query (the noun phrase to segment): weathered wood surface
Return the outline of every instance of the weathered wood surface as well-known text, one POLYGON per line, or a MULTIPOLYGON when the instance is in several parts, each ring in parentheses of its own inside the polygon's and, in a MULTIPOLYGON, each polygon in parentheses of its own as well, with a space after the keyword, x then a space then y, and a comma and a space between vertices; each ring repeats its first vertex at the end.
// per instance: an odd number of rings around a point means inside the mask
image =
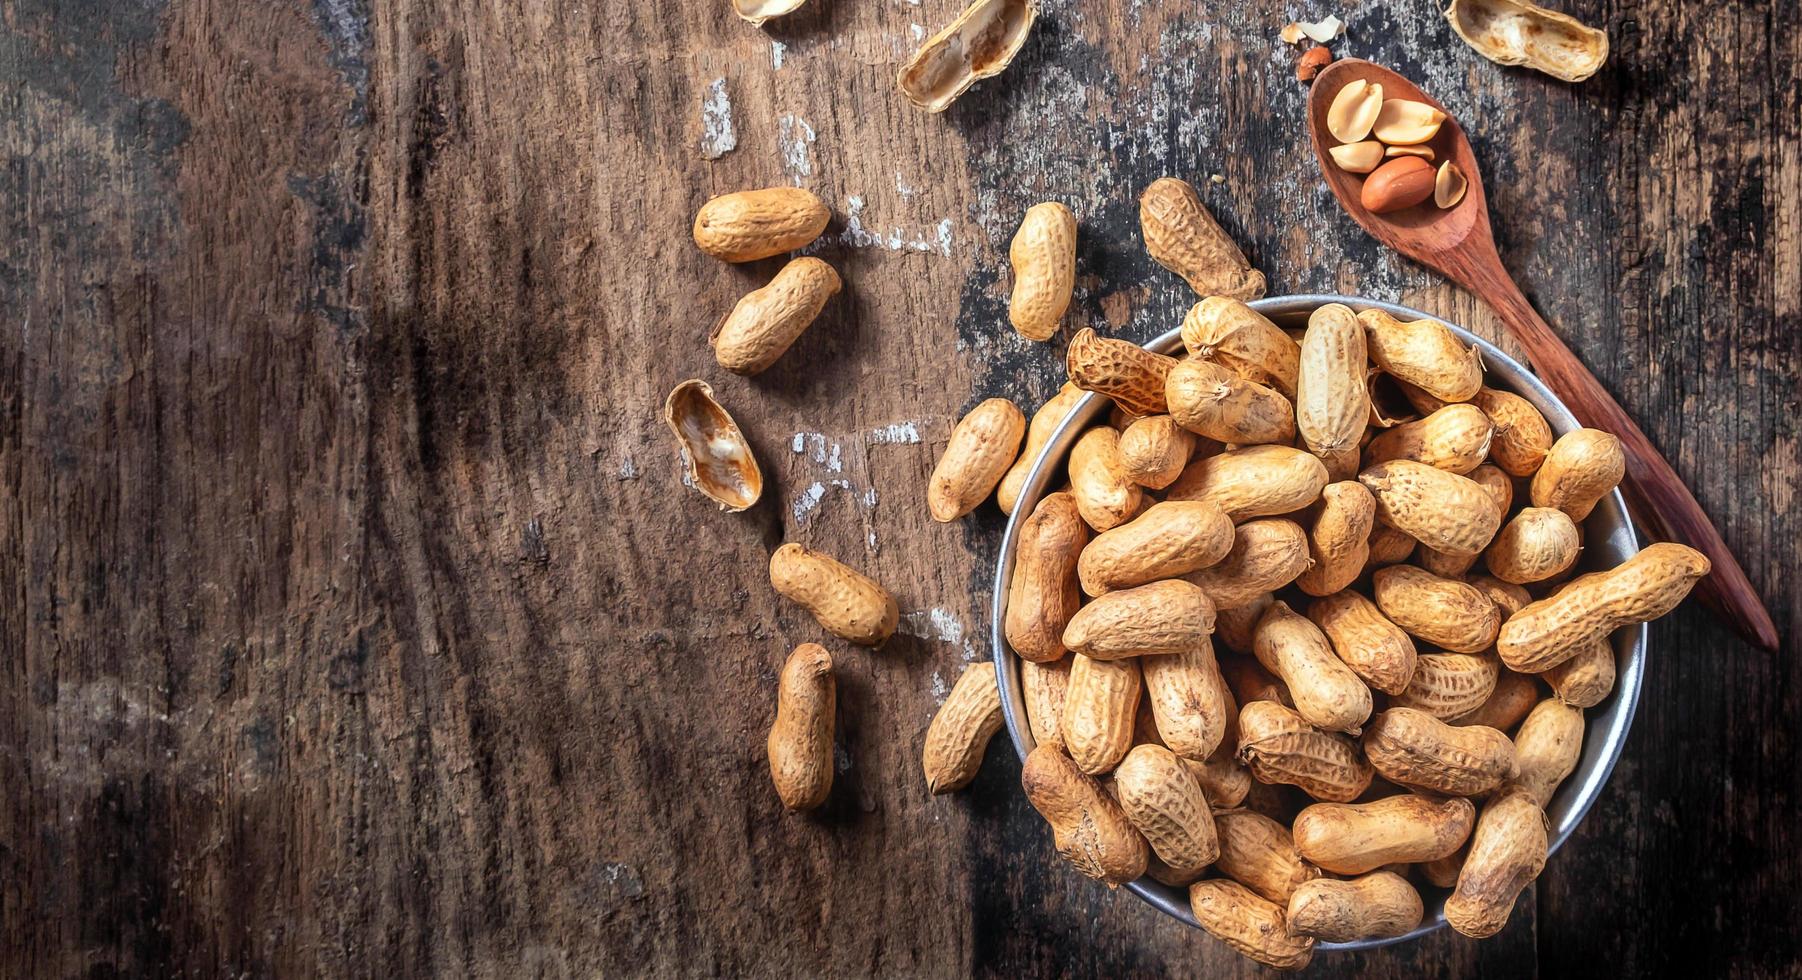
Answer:
MULTIPOLYGON (((952 0, 818 1, 760 33, 716 3, 11 0, 0 6, 0 200, 11 235, 0 247, 0 626, 8 654, 0 675, 0 974, 13 975, 1253 974, 1215 943, 1069 872, 1017 790, 1018 765, 999 740, 970 793, 929 800, 916 751, 939 692, 983 643, 999 520, 992 506, 950 528, 926 519, 923 483, 956 415, 982 396, 1037 400, 1056 388, 1060 347, 1022 343, 1004 325, 1005 244, 1021 211, 1045 197, 1069 202, 1083 225, 1075 322, 1139 340, 1174 324, 1192 297, 1141 252, 1134 198, 1157 175, 1189 176, 1281 292, 1335 290, 1403 300, 1494 333, 1488 314, 1438 280, 1366 243, 1318 183, 1299 123, 1303 96, 1274 32, 1299 7, 1052 2, 1015 66, 935 118, 904 105, 891 80, 917 35, 954 15, 952 0), (840 663, 839 783, 817 816, 781 814, 761 754, 780 659, 819 630, 767 588, 765 557, 781 540, 802 540, 867 568, 900 593, 907 634, 877 654, 830 644, 840 663), (712 321, 776 263, 729 268, 699 255, 686 236, 692 211, 712 193, 791 181, 817 190, 839 216, 821 250, 849 288, 777 368, 749 382, 716 370, 703 339, 712 321), (655 412, 673 382, 707 376, 748 429, 772 482, 763 506, 728 517, 677 484, 678 460, 655 412)), ((1802 412, 1802 44, 1767 4, 1571 3, 1571 12, 1610 28, 1615 54, 1598 78, 1574 88, 1478 60, 1424 2, 1348 6, 1341 50, 1398 66, 1432 91, 1476 131, 1507 265, 1697 489, 1790 636, 1799 618, 1796 419, 1802 412)), ((1794 973, 1801 930, 1795 719, 1802 710, 1794 651, 1764 657, 1689 608, 1658 624, 1643 708, 1611 787, 1502 936, 1479 944, 1443 934, 1397 951, 1317 961, 1318 975, 1658 974, 1688 963, 1746 976, 1794 973)))

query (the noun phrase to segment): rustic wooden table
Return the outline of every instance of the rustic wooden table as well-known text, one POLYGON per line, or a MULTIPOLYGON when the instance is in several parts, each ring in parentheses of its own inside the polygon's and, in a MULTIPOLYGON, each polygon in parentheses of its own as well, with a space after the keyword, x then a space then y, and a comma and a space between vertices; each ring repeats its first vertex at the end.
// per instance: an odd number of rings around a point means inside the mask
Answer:
MULTIPOLYGON (((1134 199, 1157 175, 1187 176, 1281 292, 1334 290, 1405 301, 1496 335, 1491 315, 1432 275, 1375 249, 1333 205, 1308 154, 1283 21, 1329 7, 1052 1, 1013 68, 935 117, 904 104, 892 76, 917 39, 955 14, 954 0, 817 1, 763 32, 735 20, 727 5, 571 0, 10 1, 0 5, 0 198, 11 233, 0 247, 0 625, 8 652, 0 672, 0 975, 1131 975, 1256 973, 1213 941, 1070 872, 1018 791, 1018 764, 1000 739, 971 792, 929 799, 917 751, 938 697, 966 660, 985 657, 990 574, 1002 522, 992 506, 951 527, 927 520, 922 487, 955 417, 983 396, 1041 400, 1061 381, 1060 346, 1022 343, 1005 325, 1006 241, 1030 202, 1066 200, 1082 222, 1075 322, 1138 340, 1174 325, 1193 297, 1142 253, 1134 199), (843 555, 899 592, 906 633, 877 654, 830 643, 841 665, 837 786, 816 816, 781 813, 762 757, 777 667, 792 644, 822 635, 766 584, 766 555, 790 539, 843 555), (848 290, 774 370, 748 381, 716 369, 704 339, 713 320, 775 265, 723 266, 693 248, 687 226, 700 202, 723 191, 791 182, 816 190, 837 214, 819 253, 842 271, 848 290), (657 407, 674 381, 708 377, 748 429, 771 482, 761 506, 730 517, 685 488, 657 407)), ((1611 32, 1615 51, 1601 75, 1576 87, 1482 61, 1454 38, 1431 2, 1344 5, 1351 34, 1336 49, 1400 67, 1475 130, 1507 266, 1695 486, 1790 637, 1800 614, 1797 417, 1802 416, 1802 37, 1765 3, 1564 3, 1611 32)), ((1500 936, 1482 944, 1443 934, 1395 951, 1317 960, 1317 975, 1653 974, 1699 960, 1709 974, 1794 975, 1802 926, 1795 721, 1802 709, 1797 660, 1754 652, 1691 607, 1656 625, 1644 704, 1611 787, 1500 936)))

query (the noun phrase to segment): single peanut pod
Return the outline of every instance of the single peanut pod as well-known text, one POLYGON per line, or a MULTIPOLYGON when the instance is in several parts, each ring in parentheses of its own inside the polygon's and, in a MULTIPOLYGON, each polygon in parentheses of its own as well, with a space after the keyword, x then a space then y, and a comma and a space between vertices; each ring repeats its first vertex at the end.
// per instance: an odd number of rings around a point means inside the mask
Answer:
POLYGON ((1165 391, 1166 377, 1177 362, 1174 358, 1153 352, 1125 340, 1099 337, 1092 328, 1083 328, 1071 340, 1065 357, 1069 380, 1084 390, 1103 394, 1113 399, 1120 407, 1138 417, 1168 414, 1165 391))
POLYGON ((1147 250, 1155 261, 1184 278, 1199 296, 1225 296, 1246 301, 1264 296, 1265 276, 1249 264, 1243 253, 1203 205, 1193 187, 1180 179, 1165 177, 1153 182, 1140 197, 1140 223, 1147 250))
POLYGON ((1300 970, 1311 962, 1315 939, 1291 935, 1285 923, 1283 907, 1258 896, 1243 886, 1231 881, 1212 879, 1193 883, 1189 889, 1191 911, 1202 928, 1238 953, 1264 965, 1280 970, 1300 970))
POLYGON ((975 778, 990 740, 1003 724, 1003 717, 994 664, 979 662, 967 666, 929 725, 923 749, 923 766, 929 792, 936 795, 962 789, 975 778))
POLYGON ((975 82, 993 76, 1004 70, 1025 43, 1039 10, 1037 0, 973 0, 953 22, 927 40, 897 72, 897 86, 910 103, 935 114, 946 109, 975 82))
POLYGON ((1114 773, 1113 790, 1127 816, 1158 858, 1180 873, 1191 870, 1198 871, 1213 863, 1220 852, 1211 809, 1202 788, 1182 759, 1168 749, 1153 745, 1140 745, 1131 750, 1114 773))
POLYGON ((769 568, 771 584, 778 593, 806 608, 826 631, 845 640, 867 646, 879 647, 891 636, 898 624, 899 612, 894 598, 876 582, 826 555, 792 542, 780 547, 772 556, 769 568))
POLYGON ((1208 640, 1204 639, 1192 649, 1171 655, 1146 657, 1141 662, 1146 700, 1162 743, 1181 757, 1199 762, 1207 761, 1221 745, 1227 728, 1228 709, 1231 699, 1208 640))
POLYGON ((1020 665, 1023 699, 1026 709, 1029 728, 1036 745, 1049 745, 1063 750, 1062 717, 1071 669, 1071 657, 1067 655, 1058 660, 1040 663, 1024 659, 1020 665))
POLYGON ((679 383, 669 394, 664 405, 664 419, 681 446, 688 483, 730 513, 742 512, 759 500, 763 487, 763 477, 747 440, 731 415, 715 398, 712 387, 697 378, 679 383))
POLYGON ((1366 565, 1366 571, 1379 567, 1405 562, 1418 546, 1418 542, 1405 532, 1378 521, 1372 531, 1369 542, 1369 558, 1366 565))
POLYGON ((1316 729, 1295 711, 1273 701, 1257 699, 1242 706, 1239 719, 1239 758, 1261 783, 1296 785, 1317 800, 1350 801, 1365 793, 1374 772, 1353 741, 1344 735, 1316 729))
MULTIPOLYGON (((1234 656, 1220 661, 1222 676, 1226 680, 1228 691, 1241 706, 1259 700, 1269 700, 1293 709, 1293 700, 1284 684, 1250 656, 1234 656)), ((1236 717, 1233 724, 1236 729, 1236 717)))
POLYGON ((1511 732, 1540 700, 1540 689, 1537 680, 1531 675, 1522 674, 1502 668, 1499 673, 1494 689, 1487 700, 1471 712, 1449 719, 1449 723, 1455 726, 1485 726, 1507 733, 1511 732))
POLYGON ((1456 797, 1437 800, 1409 792, 1363 803, 1317 803, 1304 808, 1295 818, 1292 832, 1297 849, 1307 860, 1332 873, 1355 876, 1397 863, 1409 864, 1434 860, 1456 853, 1468 838, 1475 823, 1476 807, 1467 799, 1456 797))
POLYGON ((1102 426, 1086 431, 1071 450, 1068 468, 1071 490, 1083 519, 1093 530, 1102 531, 1124 524, 1140 512, 1144 492, 1128 475, 1118 453, 1118 432, 1110 427, 1102 426))
POLYGON ((1371 713, 1372 701, 1368 686, 1333 652, 1333 647, 1320 628, 1279 600, 1274 602, 1257 625, 1254 636, 1254 654, 1261 665, 1282 679, 1294 702, 1295 709, 1309 724, 1331 731, 1355 733, 1371 713))
POLYGON ((1085 773, 1097 775, 1113 770, 1134 744, 1134 728, 1142 684, 1141 668, 1138 660, 1099 661, 1080 655, 1074 655, 1062 717, 1064 747, 1079 768, 1085 773))
POLYGON ((1066 381, 1057 393, 1035 412, 1028 426, 1025 444, 1015 461, 1001 481, 996 492, 997 502, 1003 512, 1011 515, 1025 482, 1044 447, 1067 415, 1087 393, 1066 381))
POLYGON ((1217 808, 1237 807, 1244 801, 1250 790, 1253 780, 1248 770, 1238 762, 1230 748, 1236 748, 1236 743, 1230 747, 1224 741, 1221 750, 1204 762, 1185 760, 1192 774, 1201 786, 1210 804, 1217 808))
POLYGON ((1059 202, 1043 202, 1028 209, 1010 245, 1009 258, 1014 273, 1014 283, 1009 305, 1009 318, 1016 331, 1029 340, 1046 341, 1055 334, 1071 299, 1074 282, 1077 223, 1069 208, 1059 202))
POLYGON ((1078 559, 1090 535, 1078 512, 1076 500, 1069 492, 1048 494, 1021 524, 1004 625, 1005 638, 1017 654, 1027 661, 1049 662, 1064 656, 1063 631, 1082 604, 1077 579, 1078 559))
POLYGON ((931 515, 937 522, 948 523, 969 513, 985 500, 1013 464, 1027 425, 1023 413, 1007 399, 993 398, 981 402, 958 422, 929 480, 927 498, 931 515))
POLYGON ((1126 472, 1133 481, 1148 489, 1162 489, 1170 485, 1188 464, 1196 442, 1195 436, 1168 415, 1156 415, 1139 419, 1128 425, 1120 434, 1119 453, 1126 472))
POLYGON ((1236 653, 1250 655, 1253 649, 1255 626, 1274 599, 1273 593, 1263 593, 1235 606, 1228 608, 1216 607, 1216 627, 1215 636, 1230 650, 1236 653))
POLYGON ((1498 660, 1490 655, 1454 653, 1421 654, 1407 688, 1391 699, 1390 705, 1422 710, 1442 720, 1450 721, 1474 711, 1486 703, 1494 692, 1501 668, 1498 660))
POLYGON ((1229 608, 1250 602, 1291 582, 1305 570, 1309 561, 1306 534, 1298 524, 1281 518, 1247 521, 1236 528, 1234 545, 1225 558, 1216 564, 1188 574, 1185 580, 1198 586, 1213 600, 1215 608, 1229 608))
POLYGON ((1531 594, 1522 586, 1505 582, 1487 575, 1471 575, 1466 579, 1467 583, 1481 591, 1496 605, 1501 616, 1504 620, 1532 602, 1531 594))
POLYGON ((767 285, 742 297, 732 310, 716 324, 709 338, 717 362, 725 369, 741 375, 755 375, 772 366, 817 317, 827 301, 840 290, 842 283, 836 271, 822 260, 810 256, 791 260, 767 285))
POLYGON ((1528 715, 1514 739, 1519 769, 1515 784, 1526 790, 1542 809, 1548 806, 1557 788, 1576 768, 1582 751, 1585 723, 1582 709, 1553 698, 1542 701, 1528 715))
POLYGON ((1276 390, 1241 377, 1222 365, 1194 357, 1179 362, 1170 369, 1165 382, 1165 399, 1171 418, 1190 431, 1221 442, 1240 445, 1290 443, 1295 437, 1295 412, 1290 402, 1276 390))
POLYGON ((1356 481, 1343 481, 1326 486, 1321 493, 1321 506, 1309 533, 1311 565, 1296 579, 1296 584, 1303 592, 1313 596, 1325 596, 1347 588, 1360 576, 1369 558, 1369 538, 1375 523, 1375 501, 1368 489, 1356 481))
POLYGON ((1654 543, 1612 570, 1587 574, 1571 581, 1550 597, 1533 603, 1513 615, 1503 626, 1495 644, 1503 662, 1519 672, 1536 673, 1552 669, 1623 626, 1649 621, 1670 612, 1711 568, 1707 557, 1690 547, 1672 543, 1654 543))
POLYGON ((1381 871, 1348 881, 1322 878, 1306 883, 1292 896, 1287 909, 1286 922, 1290 935, 1310 937, 1330 942, 1347 942, 1404 935, 1420 924, 1424 911, 1420 895, 1404 876, 1388 871, 1381 871))
MULTIPOLYGON (((1417 553, 1416 562, 1424 569, 1443 578, 1462 578, 1474 566, 1479 556, 1475 554, 1455 555, 1422 546, 1417 553)), ((1499 513, 1506 515, 1512 507, 1513 480, 1496 466, 1484 463, 1465 475, 1485 489, 1496 503, 1499 513)))
POLYGON ((1249 810, 1228 810, 1214 813, 1219 852, 1215 865, 1217 870, 1267 900, 1285 904, 1298 886, 1320 876, 1320 872, 1301 857, 1287 827, 1268 816, 1249 810))
POLYGON ((1461 402, 1470 400, 1482 386, 1483 373, 1480 355, 1476 346, 1465 346, 1445 324, 1429 319, 1404 322, 1377 308, 1358 313, 1357 318, 1365 328, 1370 359, 1380 368, 1400 380, 1416 386, 1444 402, 1461 402))
POLYGON ((1368 421, 1370 406, 1366 385, 1367 357, 1364 331, 1350 309, 1341 304, 1329 304, 1314 310, 1301 344, 1295 408, 1297 428, 1307 448, 1325 463, 1333 480, 1348 479, 1357 469, 1357 445, 1368 421))
POLYGON ((1404 707, 1377 712, 1362 736, 1363 751, 1376 772, 1400 785, 1456 796, 1473 796, 1488 792, 1518 774, 1514 745, 1501 731, 1481 726, 1453 727, 1424 712, 1404 707))
POLYGON ((1083 591, 1092 596, 1101 596, 1114 590, 1176 577, 1219 562, 1231 551, 1235 538, 1233 524, 1212 501, 1168 501, 1155 503, 1130 522, 1101 533, 1083 549, 1077 569, 1083 591))
POLYGON ((819 644, 805 643, 795 647, 780 673, 776 716, 766 742, 772 780, 783 805, 794 812, 815 808, 824 802, 830 790, 834 772, 833 734, 835 709, 835 684, 831 655, 819 644))
POLYGON ((1210 296, 1193 305, 1180 327, 1185 348, 1195 356, 1221 364, 1241 377, 1270 387, 1292 401, 1295 395, 1300 353, 1299 344, 1268 320, 1240 300, 1224 296, 1210 296))
POLYGON ((1116 660, 1129 657, 1168 655, 1191 650, 1213 633, 1215 607, 1201 588, 1181 579, 1171 579, 1107 593, 1080 609, 1065 629, 1063 640, 1065 648, 1095 660, 1116 660))
POLYGON ((1564 572, 1575 563, 1582 545, 1578 527, 1565 512, 1551 508, 1527 507, 1502 527, 1485 553, 1485 565, 1496 578, 1515 584, 1543 581, 1564 572))
POLYGON ((1145 871, 1149 852, 1145 840, 1133 826, 1118 803, 1095 780, 1081 771, 1069 757, 1052 745, 1039 745, 1028 756, 1022 768, 1022 785, 1028 800, 1052 827, 1057 849, 1083 874, 1114 887, 1138 879, 1145 871))
POLYGON ((1520 892, 1538 876, 1546 862, 1549 845, 1546 816, 1525 789, 1510 788, 1490 799, 1482 809, 1453 893, 1446 900, 1444 909, 1447 921, 1458 933, 1475 938, 1486 938, 1499 932, 1506 924, 1520 892))
POLYGON ((1553 445, 1554 435, 1544 416, 1526 399, 1511 392, 1485 387, 1472 396, 1471 402, 1488 416, 1494 427, 1494 435, 1489 448, 1490 455, 1497 465, 1510 476, 1521 477, 1530 476, 1538 470, 1553 445))
POLYGON ((1534 506, 1554 508, 1563 511, 1576 522, 1584 521, 1599 501, 1618 486, 1625 473, 1625 458, 1619 439, 1612 434, 1594 429, 1583 428, 1567 433, 1555 442, 1532 479, 1530 495, 1534 506))
POLYGON ((1406 690, 1417 664, 1417 649, 1407 632, 1385 617, 1376 605, 1359 593, 1346 590, 1317 599, 1309 605, 1308 618, 1326 634, 1337 657, 1369 686, 1395 696, 1406 690))
POLYGON ((1453 652, 1472 653, 1486 650, 1496 639, 1501 620, 1500 612, 1486 594, 1467 583, 1441 578, 1409 565, 1396 565, 1377 570, 1372 578, 1374 601, 1385 616, 1413 636, 1453 652))
POLYGON ((1212 500, 1236 523, 1255 517, 1283 515, 1302 510, 1317 499, 1328 482, 1326 465, 1309 453, 1284 446, 1262 445, 1230 450, 1191 463, 1168 489, 1166 500, 1212 500))
POLYGON ((1582 645, 1577 653, 1541 675, 1550 685, 1555 695, 1566 703, 1579 708, 1589 708, 1601 703, 1612 691, 1616 681, 1616 655, 1612 642, 1604 636, 1582 645))
POLYGON ((1481 409, 1469 403, 1449 404, 1420 420, 1390 428, 1376 438, 1365 448, 1363 459, 1366 466, 1397 459, 1409 459, 1462 475, 1475 469, 1487 459, 1494 433, 1493 423, 1481 409))
POLYGON ((1391 460, 1365 469, 1357 478, 1375 495, 1378 519, 1402 531, 1428 547, 1457 556, 1477 554, 1491 542, 1503 518, 1488 490, 1471 479, 1410 460, 1391 460))
POLYGON ((702 251, 718 259, 735 263, 757 260, 801 248, 814 240, 824 231, 830 219, 830 212, 817 196, 799 187, 776 187, 725 194, 709 200, 697 213, 693 227, 693 240, 702 251))

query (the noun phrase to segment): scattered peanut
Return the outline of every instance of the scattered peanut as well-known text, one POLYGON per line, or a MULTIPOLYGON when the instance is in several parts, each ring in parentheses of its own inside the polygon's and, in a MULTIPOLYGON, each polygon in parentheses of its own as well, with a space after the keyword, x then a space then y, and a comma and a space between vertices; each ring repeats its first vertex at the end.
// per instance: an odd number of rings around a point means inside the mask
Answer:
POLYGON ((1176 362, 1173 358, 1153 352, 1124 340, 1099 337, 1092 328, 1083 328, 1071 340, 1065 357, 1069 380, 1082 389, 1107 395, 1129 413, 1141 417, 1167 413, 1165 389, 1167 376, 1176 362))
POLYGON ((1064 656, 1063 631, 1082 603, 1077 581, 1078 558, 1088 540, 1088 529, 1078 513, 1074 496, 1061 492, 1046 496, 1021 525, 1004 626, 1005 638, 1016 653, 1028 662, 1050 662, 1064 656))
POLYGON ((929 791, 935 795, 962 789, 975 778, 989 741, 1004 723, 994 664, 980 662, 967 665, 928 728, 923 753, 923 766, 929 791))
POLYGON ((1014 284, 1009 306, 1010 322, 1022 336, 1035 341, 1045 341, 1055 334, 1071 298, 1074 282, 1077 224, 1068 206, 1055 202, 1046 202, 1029 207, 1010 245, 1009 257, 1014 273, 1014 284))
POLYGON ((1004 513, 1011 515, 1019 495, 1032 468, 1046 444, 1067 415, 1087 393, 1074 385, 1066 382, 1057 393, 1035 412, 1028 426, 1025 444, 1019 455, 999 484, 996 494, 998 505, 1004 513))
POLYGON ((877 583, 828 556, 788 542, 771 555, 770 580, 777 592, 807 609, 827 632, 851 642, 873 647, 880 646, 892 635, 899 621, 899 610, 892 596, 877 583))
POLYGON ((765 743, 773 782, 779 797, 788 809, 797 811, 815 808, 827 799, 834 773, 833 737, 836 688, 830 654, 818 644, 802 643, 791 653, 780 675, 776 718, 765 743))
POLYGON ((946 448, 929 480, 927 494, 929 509, 934 520, 947 523, 966 515, 986 499, 1014 462, 1026 425, 1023 413, 1007 399, 993 398, 976 405, 955 427, 946 448))
POLYGON ((841 289, 841 281, 835 269, 820 259, 803 256, 787 263, 767 285, 744 296, 716 326, 709 337, 717 362, 725 369, 741 375, 755 375, 772 366, 817 317, 827 301, 841 289))
POLYGON ((1179 179, 1166 177, 1153 182, 1140 197, 1140 223, 1147 249, 1154 260, 1184 278, 1197 295, 1255 299, 1265 295, 1264 273, 1252 268, 1237 244, 1224 232, 1200 200, 1193 187, 1179 179))
POLYGON ((716 258, 735 263, 757 260, 801 248, 819 236, 830 220, 830 212, 819 198, 804 189, 793 187, 776 187, 728 194, 711 199, 698 211, 693 228, 693 240, 702 251, 716 258))

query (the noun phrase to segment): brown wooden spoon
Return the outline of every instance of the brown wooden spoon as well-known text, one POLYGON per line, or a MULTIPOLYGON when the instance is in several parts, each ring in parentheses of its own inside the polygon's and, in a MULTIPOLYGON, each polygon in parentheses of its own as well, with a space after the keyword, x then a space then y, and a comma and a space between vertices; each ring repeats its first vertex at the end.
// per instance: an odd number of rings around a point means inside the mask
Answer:
POLYGON ((1326 113, 1339 89, 1359 78, 1382 86, 1384 97, 1417 100, 1445 112, 1445 108, 1397 73, 1367 61, 1348 59, 1333 63, 1314 78, 1308 104, 1308 130, 1326 182, 1350 216, 1380 242, 1450 278, 1492 306, 1528 354, 1535 372, 1584 425, 1611 432, 1621 440, 1626 456, 1626 477, 1622 487, 1639 520, 1658 538, 1687 544, 1706 554, 1714 569, 1699 585, 1699 596, 1739 634, 1771 651, 1780 644, 1773 621, 1749 579, 1690 491, 1637 425, 1528 302, 1501 263, 1494 242, 1480 173, 1467 137, 1450 112, 1431 142, 1435 166, 1449 159, 1463 172, 1469 187, 1461 202, 1441 210, 1432 201, 1379 215, 1366 209, 1359 200, 1364 176, 1341 170, 1327 153, 1338 142, 1326 127, 1326 113))

